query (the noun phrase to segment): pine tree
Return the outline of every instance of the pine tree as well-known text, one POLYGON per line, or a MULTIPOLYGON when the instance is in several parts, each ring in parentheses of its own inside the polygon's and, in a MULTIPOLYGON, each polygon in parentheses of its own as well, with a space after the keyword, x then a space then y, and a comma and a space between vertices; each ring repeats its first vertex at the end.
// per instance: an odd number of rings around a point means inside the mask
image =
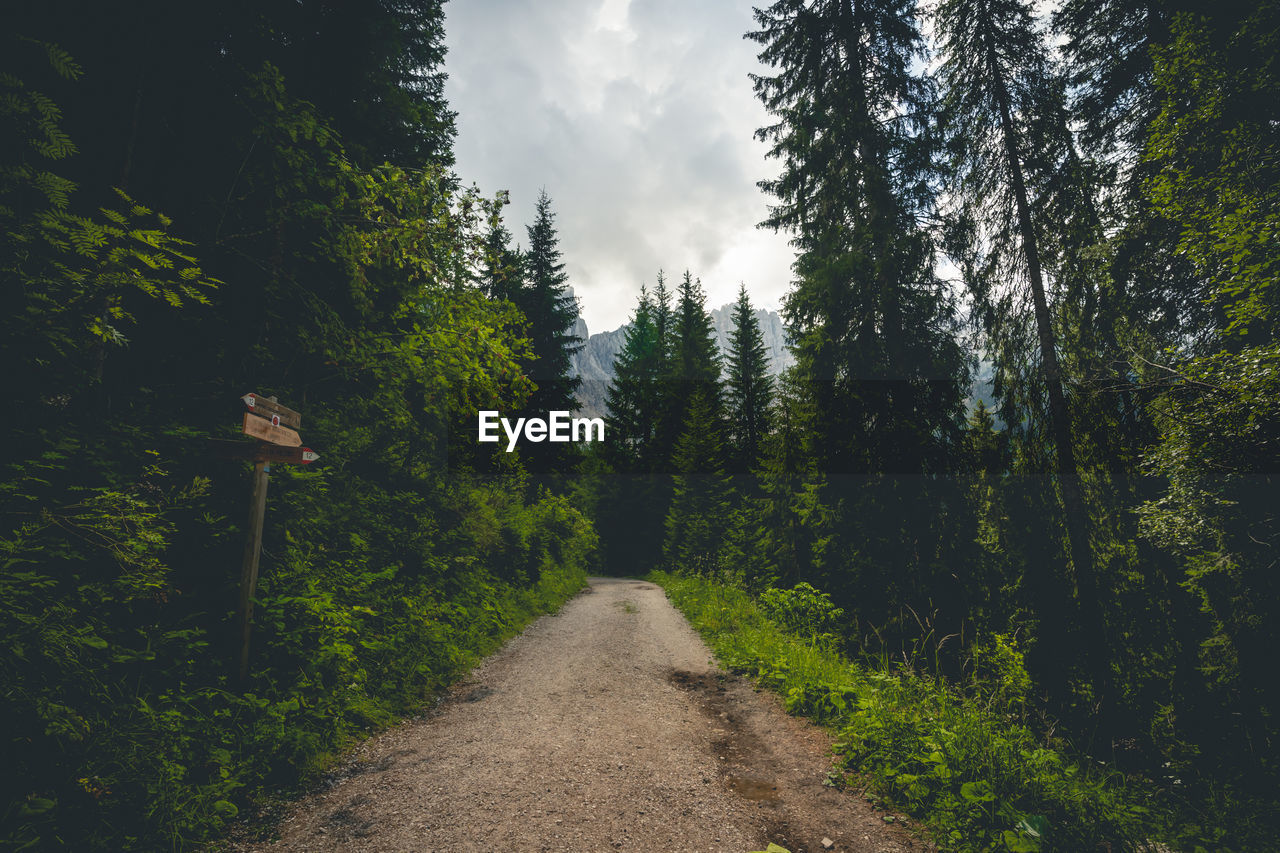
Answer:
POLYGON ((761 226, 792 232, 797 253, 792 288, 783 305, 805 406, 793 414, 804 421, 787 426, 801 434, 813 464, 807 471, 792 465, 770 476, 770 511, 781 525, 779 571, 785 577, 794 570, 823 588, 851 613, 884 626, 904 605, 927 606, 931 581, 944 573, 950 522, 941 485, 930 476, 952 470, 960 432, 966 361, 957 339, 954 299, 934 272, 935 250, 931 230, 934 142, 932 87, 919 72, 923 44, 910 0, 780 0, 755 14, 759 29, 747 36, 764 46, 759 56, 775 73, 754 78, 757 95, 777 122, 756 132, 783 167, 779 176, 760 185, 778 200, 761 226), (777 486, 803 477, 791 495, 778 494, 777 486))
POLYGON ((653 306, 653 317, 661 356, 665 360, 671 347, 673 318, 672 305, 672 295, 666 284, 664 272, 660 269, 657 274, 652 300, 653 306))
POLYGON ((760 486, 763 496, 761 523, 766 535, 768 555, 779 586, 791 586, 804 577, 804 571, 812 562, 812 544, 798 512, 795 496, 803 490, 805 483, 817 480, 810 449, 813 400, 812 388, 799 380, 797 371, 793 366, 780 376, 769 418, 772 428, 764 443, 764 459, 761 468, 760 486))
MULTIPOLYGON (((1018 384, 1027 384, 1016 372, 1038 358, 1039 368, 1031 378, 1035 391, 1022 390, 1025 399, 1044 394, 1069 554, 1084 622, 1082 634, 1093 679, 1104 700, 1110 701, 1110 668, 1101 593, 1089 541, 1089 525, 1059 355, 1059 347, 1048 300, 1043 256, 1048 223, 1037 206, 1047 201, 1035 191, 1045 186, 1051 173, 1069 164, 1074 153, 1066 124, 1062 83, 1049 64, 1049 52, 1027 5, 1019 0, 946 0, 938 10, 937 21, 944 60, 942 74, 959 194, 970 222, 983 222, 971 246, 991 247, 984 257, 970 257, 965 275, 995 340, 997 368, 1018 384), (1032 314, 1006 289, 1012 275, 1030 290, 1032 314)), ((1045 638, 1065 657, 1064 637, 1045 638)), ((1042 611, 1054 606, 1045 593, 1042 611)))
POLYGON ((493 212, 489 217, 489 228, 484 237, 484 256, 480 264, 480 286, 490 298, 512 302, 520 298, 520 290, 524 281, 524 259, 521 255, 520 247, 511 247, 511 234, 502 222, 502 205, 508 204, 508 194, 501 191, 498 196, 499 204, 494 206, 493 212))
POLYGON ((599 497, 595 521, 600 534, 604 561, 614 571, 641 574, 652 569, 661 559, 664 525, 670 499, 670 478, 665 469, 666 457, 655 466, 655 438, 660 408, 664 359, 655 316, 658 308, 642 285, 640 300, 625 334, 623 347, 614 364, 614 377, 607 392, 607 440, 602 452, 607 466, 597 488, 599 497))
POLYGON ((1145 144, 1147 131, 1157 109, 1152 73, 1151 46, 1167 40, 1169 31, 1168 10, 1164 3, 1139 0, 1066 0, 1053 15, 1054 30, 1066 36, 1064 47, 1071 85, 1076 91, 1074 112, 1082 121, 1082 138, 1089 148, 1103 156, 1120 157, 1122 148, 1128 148, 1132 157, 1145 144))
POLYGON ((715 340, 713 322, 705 307, 705 295, 699 281, 686 271, 681 282, 666 338, 665 374, 662 385, 662 404, 654 450, 665 461, 671 461, 677 440, 682 434, 693 397, 699 392, 703 394, 710 411, 718 418, 722 416, 723 405, 719 380, 721 371, 719 350, 715 340))
POLYGON ((760 461, 763 440, 768 430, 768 411, 774 381, 768 372, 767 357, 758 319, 752 309, 744 284, 740 289, 733 316, 734 327, 731 333, 727 383, 727 400, 729 431, 733 449, 732 470, 736 473, 746 473, 754 469, 760 461))
POLYGON ((720 547, 730 520, 732 488, 725 467, 724 425, 711 385, 700 383, 692 386, 681 435, 677 442, 672 459, 675 476, 671 502, 665 523, 666 535, 663 550, 664 561, 669 568, 705 574, 716 569, 720 547))
POLYGON ((484 254, 481 269, 480 285, 491 298, 516 302, 520 297, 523 281, 523 258, 519 248, 511 246, 512 235, 502 221, 496 209, 484 238, 484 254))
POLYGON ((614 362, 614 375, 609 385, 606 398, 608 428, 610 439, 607 449, 615 469, 629 471, 640 470, 639 460, 646 458, 653 436, 657 410, 658 381, 661 375, 662 361, 657 327, 654 320, 654 306, 646 288, 642 285, 640 299, 631 321, 625 329, 623 346, 614 362))
MULTIPOLYGON (((577 409, 575 394, 582 380, 570 375, 572 355, 581 349, 583 342, 574 332, 578 311, 576 299, 569 293, 549 196, 543 189, 538 196, 534 223, 526 227, 530 246, 523 256, 524 281, 514 300, 528 319, 533 356, 528 372, 536 387, 524 411, 533 416, 545 417, 550 411, 577 409)), ((546 472, 562 470, 573 452, 572 445, 543 442, 524 446, 524 456, 531 470, 546 472)))
POLYGON ((526 279, 519 303, 531 325, 533 349, 536 359, 529 374, 539 386, 530 402, 532 408, 544 411, 575 408, 574 394, 580 383, 579 379, 569 377, 571 356, 582 348, 582 341, 573 331, 578 315, 576 299, 569 293, 549 196, 544 190, 539 193, 534 223, 527 227, 529 247, 524 256, 526 279))
POLYGON ((708 389, 707 401, 714 408, 719 408, 720 400, 718 379, 721 371, 719 350, 715 341, 714 324, 705 306, 706 297, 699 280, 695 279, 686 271, 678 290, 678 297, 670 339, 668 370, 672 377, 686 383, 694 383, 708 389))
POLYGON ((910 0, 781 0, 755 14, 760 29, 747 35, 764 46, 759 58, 778 73, 754 78, 756 92, 777 123, 756 132, 771 145, 769 155, 785 164, 781 175, 760 185, 778 200, 762 226, 792 231, 797 249, 796 280, 783 305, 801 375, 814 386, 820 469, 831 471, 918 471, 945 468, 958 428, 963 357, 953 335, 954 306, 933 272, 934 248, 922 221, 931 204, 930 163, 933 134, 928 122, 932 92, 924 79, 914 72, 923 47, 910 0))

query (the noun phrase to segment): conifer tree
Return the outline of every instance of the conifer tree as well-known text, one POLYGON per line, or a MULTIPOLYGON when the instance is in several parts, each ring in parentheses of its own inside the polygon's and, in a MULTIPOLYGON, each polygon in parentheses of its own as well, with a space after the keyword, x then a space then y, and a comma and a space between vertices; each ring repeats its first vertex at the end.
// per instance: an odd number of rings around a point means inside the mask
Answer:
POLYGON ((644 573, 653 568, 661 558, 664 524, 670 498, 669 477, 665 471, 666 455, 660 454, 654 444, 660 406, 664 359, 655 316, 658 309, 644 286, 631 323, 626 327, 623 347, 614 364, 614 375, 606 397, 608 438, 602 452, 607 466, 600 481, 596 520, 606 564, 621 572, 644 573), (653 460, 662 456, 658 467, 653 460))
MULTIPOLYGON (((1054 172, 1070 162, 1073 152, 1065 120, 1063 86, 1049 64, 1049 53, 1028 6, 1020 0, 946 0, 939 9, 937 19, 944 60, 942 73, 959 193, 970 221, 983 223, 972 246, 991 247, 984 257, 971 257, 966 264, 966 277, 995 340, 997 369, 1007 373, 1038 361, 1038 370, 1029 378, 1047 401, 1049 427, 1069 555, 1084 623, 1082 633, 1092 676, 1101 694, 1110 693, 1110 667, 1100 589, 1089 541, 1088 521, 1054 325, 1048 300, 1044 263, 1048 224, 1038 206, 1047 200, 1035 194, 1054 172), (1024 283, 1031 294, 1031 312, 1005 286, 1011 277, 1024 283)), ((1045 638, 1065 656, 1064 637, 1045 638)))
POLYGON ((793 367, 780 375, 770 416, 771 432, 766 436, 760 482, 763 498, 761 521, 767 543, 767 550, 779 586, 791 586, 803 578, 803 571, 811 562, 810 541, 798 512, 795 496, 804 489, 804 483, 816 480, 809 444, 813 437, 809 430, 813 419, 813 389, 800 381, 798 371, 793 367))
POLYGON ((686 271, 678 290, 678 298, 671 328, 668 370, 671 376, 685 383, 695 383, 708 389, 707 401, 714 409, 719 407, 720 401, 718 381, 721 369, 719 349, 715 341, 714 324, 705 306, 706 297, 699 280, 693 278, 690 272, 686 271))
POLYGON ((561 256, 550 198, 544 189, 538 197, 534 224, 527 226, 529 247, 524 256, 525 282, 519 303, 530 323, 535 360, 529 374, 538 386, 530 402, 532 408, 541 411, 576 408, 574 394, 581 380, 569 377, 571 356, 582 348, 582 341, 573 331, 578 315, 576 299, 567 291, 568 278, 561 256))
POLYGON ((663 550, 664 561, 670 568, 709 574, 717 565, 717 557, 730 519, 732 489, 725 467, 725 444, 723 420, 711 384, 699 383, 692 386, 681 435, 676 444, 672 462, 675 473, 671 502, 665 523, 666 535, 663 550))
POLYGON ((756 14, 758 29, 747 36, 764 46, 759 56, 774 72, 754 78, 756 92, 776 123, 756 131, 782 166, 781 175, 760 185, 777 199, 762 226, 792 232, 797 253, 793 283, 782 307, 796 360, 796 382, 804 389, 806 423, 797 425, 813 463, 791 496, 772 493, 769 500, 783 527, 780 574, 797 571, 820 585, 851 613, 883 624, 905 604, 926 604, 930 580, 943 572, 950 525, 932 476, 954 468, 967 366, 957 339, 955 302, 934 271, 935 248, 931 232, 934 140, 932 88, 919 72, 923 44, 910 0, 779 0, 756 14))
POLYGON ((638 470, 640 461, 646 457, 653 436, 657 405, 657 384, 661 374, 662 363, 657 326, 654 319, 654 305, 646 288, 642 285, 640 299, 631 321, 625 329, 623 346, 614 362, 614 374, 606 395, 607 417, 610 440, 606 446, 614 466, 617 470, 638 470))
MULTIPOLYGON (((533 358, 527 372, 537 386, 524 410, 531 416, 545 417, 551 411, 577 409, 575 394, 581 382, 580 378, 570 375, 572 355, 582 348, 582 341, 574 332, 578 311, 576 299, 569 293, 549 196, 543 189, 538 196, 534 223, 526 227, 530 246, 523 256, 524 281, 513 300, 528 320, 533 358)), ((545 442, 524 445, 522 452, 531 470, 545 472, 562 470, 573 451, 572 445, 545 442)))
POLYGON ((707 402, 713 411, 719 411, 722 396, 719 392, 719 376, 721 372, 721 357, 716 341, 716 327, 707 311, 707 296, 700 281, 685 269, 685 278, 681 280, 673 317, 667 366, 668 374, 682 384, 682 400, 677 401, 683 419, 693 395, 695 386, 707 390, 707 402))
POLYGON ((659 351, 665 361, 670 348, 672 331, 672 295, 666 284, 664 272, 660 269, 657 274, 652 298, 653 312, 653 317, 659 345, 659 351))
POLYGON ((736 473, 747 473, 759 464, 764 438, 768 430, 768 410, 774 381, 768 372, 767 356, 758 319, 753 311, 744 285, 741 285, 733 316, 734 327, 731 333, 727 382, 727 401, 729 432, 733 448, 732 470, 736 473))
POLYGON ((820 469, 838 471, 917 471, 944 468, 958 428, 960 387, 966 369, 953 335, 954 307, 933 272, 934 248, 922 220, 930 206, 931 90, 924 79, 912 71, 923 51, 912 2, 905 0, 780 0, 754 14, 760 29, 746 35, 764 46, 759 58, 777 73, 754 77, 756 93, 777 123, 757 130, 757 137, 770 143, 769 155, 785 164, 779 177, 760 184, 778 200, 761 226, 793 232, 798 254, 793 287, 783 307, 801 375, 814 386, 820 469))
POLYGON ((705 294, 699 281, 686 271, 680 284, 667 338, 664 380, 662 384, 662 407, 659 418, 655 452, 662 455, 664 461, 671 461, 677 440, 683 432, 692 399, 699 390, 703 393, 710 411, 721 418, 723 409, 719 379, 721 371, 719 350, 715 340, 713 322, 705 307, 705 294))
POLYGON ((491 298, 516 302, 519 298, 523 280, 523 259, 520 250, 511 246, 512 235, 502 221, 496 210, 484 238, 484 254, 480 272, 481 276, 480 285, 491 298))
POLYGON ((1149 0, 1067 0, 1053 13, 1054 30, 1066 36, 1064 48, 1070 81, 1076 92, 1074 113, 1081 119, 1082 139, 1090 149, 1104 156, 1121 157, 1121 147, 1127 147, 1134 156, 1145 142, 1148 128, 1158 108, 1154 90, 1150 49, 1169 38, 1168 8, 1166 4, 1149 0))

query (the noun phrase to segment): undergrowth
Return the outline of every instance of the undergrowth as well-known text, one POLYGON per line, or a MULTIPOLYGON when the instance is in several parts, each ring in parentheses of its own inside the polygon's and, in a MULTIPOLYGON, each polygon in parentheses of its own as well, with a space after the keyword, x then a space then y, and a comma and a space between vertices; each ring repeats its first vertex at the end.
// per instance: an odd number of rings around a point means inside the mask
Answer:
MULTIPOLYGON (((837 732, 837 768, 830 777, 833 785, 859 779, 878 798, 924 822, 941 848, 954 851, 1117 851, 1146 849, 1158 817, 1149 811, 1144 790, 1053 743, 1047 743, 1019 721, 1018 706, 1005 689, 963 693, 939 680, 905 668, 863 667, 839 654, 828 632, 833 618, 828 599, 813 588, 767 592, 758 602, 741 589, 701 577, 656 572, 651 575, 707 641, 724 666, 782 694, 788 711, 811 718, 837 732)), ((992 653, 997 660, 1003 655, 997 645, 992 653)), ((1007 681, 1017 686, 1016 670, 1007 681)))
POLYGON ((0 723, 6 732, 0 761, 0 849, 181 850, 218 837, 249 806, 295 789, 368 734, 412 713, 539 614, 555 609, 583 586, 596 539, 589 522, 560 497, 545 493, 527 502, 500 488, 473 487, 459 499, 465 530, 442 535, 413 496, 353 486, 329 472, 276 472, 275 520, 259 584, 249 679, 234 678, 235 646, 231 645, 234 577, 178 549, 206 526, 214 543, 240 544, 206 508, 207 497, 197 490, 160 501, 143 493, 105 490, 56 516, 52 510, 0 538, 0 641, 9 652, 0 662, 0 723), (113 561, 66 534, 66 530, 109 531, 119 544, 113 561))

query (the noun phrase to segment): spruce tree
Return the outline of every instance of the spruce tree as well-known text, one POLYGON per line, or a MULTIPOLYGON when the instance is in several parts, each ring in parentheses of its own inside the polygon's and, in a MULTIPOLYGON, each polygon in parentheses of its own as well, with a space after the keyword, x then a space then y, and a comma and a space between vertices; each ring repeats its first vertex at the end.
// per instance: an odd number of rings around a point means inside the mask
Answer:
POLYGON ((741 285, 733 316, 734 327, 731 333, 726 394, 730 437, 733 448, 731 469, 740 475, 753 470, 760 461, 763 440, 768 430, 768 409, 774 381, 768 372, 767 355, 758 319, 753 311, 744 285, 741 285))
POLYGON ((677 384, 673 403, 676 421, 682 423, 695 391, 702 390, 712 411, 720 414, 722 402, 719 381, 721 370, 720 355, 715 338, 713 321, 705 306, 706 297, 699 281, 686 271, 679 287, 671 331, 667 363, 667 375, 677 384))
POLYGON ((682 432, 675 446, 672 463, 675 474, 671 501, 665 524, 666 533, 663 550, 664 563, 671 569, 707 574, 716 568, 720 547, 730 522, 732 487, 725 469, 726 458, 724 426, 712 385, 698 382, 690 391, 682 432))
MULTIPOLYGON (((1089 540, 1089 525, 1059 355, 1059 347, 1048 300, 1044 250, 1049 223, 1040 206, 1048 201, 1037 193, 1057 171, 1069 165, 1074 154, 1065 119, 1063 86, 1051 66, 1045 39, 1036 28, 1029 5, 1017 0, 946 0, 938 10, 937 24, 942 43, 942 75, 959 196, 968 222, 982 222, 971 245, 988 250, 966 261, 966 278, 995 341, 997 369, 1017 383, 1035 383, 1028 400, 1041 391, 1047 403, 1049 433, 1068 549, 1083 620, 1082 637, 1093 679, 1104 700, 1110 700, 1110 668, 1100 588, 1089 540), (1006 288, 1010 278, 1025 285, 1031 296, 1030 318, 1025 304, 1006 288), (1037 357, 1039 367, 1029 379, 1017 375, 1037 357)), ((1046 638, 1065 660, 1065 637, 1046 638)), ((1042 593, 1042 613, 1055 606, 1049 589, 1042 593)), ((1044 671, 1062 674, 1059 663, 1049 662, 1044 671)))
POLYGON ((480 274, 480 285, 491 298, 515 302, 520 299, 520 292, 523 282, 523 259, 520 250, 511 246, 512 235, 502 222, 500 217, 495 214, 485 235, 483 248, 484 253, 480 274))
MULTIPOLYGON (((526 227, 530 246, 523 256, 524 281, 514 300, 528 319, 533 358, 527 373, 537 386, 524 409, 529 416, 545 417, 551 411, 577 409, 575 394, 582 380, 571 375, 571 356, 582 348, 583 342, 574 332, 578 311, 576 299, 569 293, 549 196, 544 189, 538 196, 534 223, 526 227)), ((527 443, 521 450, 531 470, 546 472, 561 470, 567 465, 573 450, 571 445, 543 441, 536 444, 527 443)))
POLYGON ((667 288, 664 272, 660 269, 657 274, 652 299, 653 317, 659 345, 659 351, 664 361, 669 352, 672 338, 672 292, 667 288))
POLYGON ((607 392, 607 440, 602 451, 607 467, 600 481, 596 517, 605 563, 615 571, 642 575, 659 563, 670 494, 668 474, 653 465, 664 359, 655 316, 657 308, 644 286, 631 323, 626 327, 623 347, 614 364, 614 375, 607 392))
POLYGON ((614 375, 607 391, 606 399, 609 440, 606 450, 616 470, 639 471, 641 459, 645 458, 653 436, 657 402, 657 386, 662 364, 657 325, 654 320, 654 306, 646 288, 642 285, 640 299, 631 321, 625 329, 623 346, 614 362, 614 375))
POLYGON ((1165 3, 1148 0, 1065 0, 1053 15, 1054 31, 1066 36, 1065 53, 1070 83, 1075 91, 1075 113, 1081 121, 1082 140, 1101 156, 1122 157, 1122 148, 1129 148, 1131 158, 1144 146, 1148 129, 1159 108, 1153 84, 1151 47, 1167 40, 1169 33, 1169 8, 1165 3))
POLYGON ((778 200, 761 226, 792 232, 798 252, 794 285, 783 307, 801 376, 814 385, 820 468, 840 472, 939 470, 949 464, 949 448, 958 433, 960 386, 966 367, 953 335, 954 309, 945 288, 933 273, 934 249, 924 221, 931 205, 931 91, 925 79, 913 71, 923 54, 912 2, 901 0, 780 0, 754 14, 760 28, 747 36, 764 46, 759 58, 777 73, 754 77, 756 93, 777 122, 756 132, 770 146, 769 156, 784 163, 781 175, 760 185, 778 200))
POLYGON ((569 377, 571 356, 582 348, 582 341, 573 331, 578 315, 576 299, 568 291, 568 278, 563 264, 549 196, 544 189, 538 197, 534 224, 527 226, 529 247, 524 256, 525 282, 519 303, 530 323, 535 360, 529 373, 538 387, 530 401, 531 408, 542 411, 576 408, 574 394, 581 380, 569 377))
POLYGON ((760 185, 777 199, 762 227, 791 232, 797 253, 792 287, 782 306, 796 360, 796 383, 805 388, 807 422, 797 426, 814 461, 795 493, 770 498, 775 510, 786 505, 785 560, 802 562, 794 569, 823 586, 850 612, 883 625, 905 604, 927 606, 930 581, 944 571, 949 532, 935 476, 953 470, 968 366, 957 340, 955 300, 934 272, 935 248, 932 235, 935 137, 932 88, 920 72, 923 44, 910 0, 780 0, 754 14, 759 28, 747 36, 762 45, 760 57, 774 72, 754 78, 757 95, 777 122, 756 132, 783 167, 779 176, 760 185))
POLYGON ((799 379, 799 372, 793 366, 780 376, 769 418, 772 429, 765 439, 760 481, 763 498, 761 509, 761 524, 765 534, 767 554, 779 587, 790 586, 803 579, 806 568, 811 564, 811 542, 799 513, 795 496, 804 489, 804 483, 817 480, 809 444, 812 438, 810 428, 813 421, 813 388, 799 379))

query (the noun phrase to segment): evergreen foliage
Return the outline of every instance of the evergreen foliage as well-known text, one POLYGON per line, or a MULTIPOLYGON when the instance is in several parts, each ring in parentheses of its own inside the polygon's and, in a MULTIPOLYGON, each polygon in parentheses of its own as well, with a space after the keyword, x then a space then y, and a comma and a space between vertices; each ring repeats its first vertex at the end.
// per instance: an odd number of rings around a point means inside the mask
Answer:
POLYGON ((667 405, 663 418, 667 425, 666 436, 681 435, 694 395, 702 395, 708 411, 719 417, 723 406, 720 384, 721 358, 715 339, 713 322, 706 308, 706 297, 699 281, 686 271, 678 288, 676 302, 671 316, 670 329, 664 337, 666 361, 667 405))
POLYGON ((606 393, 608 442, 602 452, 607 469, 598 476, 596 522, 611 529, 612 535, 602 541, 602 553, 608 565, 624 571, 639 572, 660 558, 663 523, 667 511, 668 489, 664 454, 657 439, 662 383, 666 373, 666 360, 658 325, 660 306, 653 302, 643 284, 639 302, 626 331, 623 346, 614 364, 615 376, 606 393))
MULTIPOLYGON (((576 300, 567 287, 568 278, 561 257, 550 199, 544 189, 537 199, 534 223, 526 227, 530 248, 520 257, 524 280, 513 295, 513 301, 528 320, 532 357, 526 371, 536 386, 523 413, 531 417, 546 417, 550 411, 570 411, 577 408, 575 393, 582 380, 570 375, 571 356, 582 348, 582 340, 573 332, 579 311, 576 300)), ((576 452, 570 445, 544 442, 529 445, 526 451, 527 463, 533 472, 567 473, 576 452)))
POLYGON ((665 521, 664 562, 690 571, 705 573, 715 570, 729 515, 732 496, 731 483, 726 471, 725 425, 705 387, 695 386, 690 394, 683 432, 676 444, 672 458, 672 468, 675 473, 670 506, 665 521))
MULTIPOLYGON (((762 186, 776 201, 762 226, 789 231, 798 254, 784 310, 797 366, 778 379, 755 466, 733 461, 718 504, 702 487, 720 480, 714 435, 680 434, 662 565, 757 592, 766 608, 813 583, 844 616, 823 642, 882 663, 899 659, 930 676, 884 672, 887 703, 812 684, 762 654, 770 639, 750 628, 722 648, 766 681, 781 680, 791 706, 820 719, 850 719, 851 761, 885 797, 928 814, 945 848, 1075 849, 1107 819, 1113 849, 1136 849, 1157 837, 1180 849, 1265 850, 1276 831, 1276 689, 1263 656, 1277 643, 1272 482, 1275 354, 1274 138, 1275 4, 1204 11, 1175 5, 1069 0, 1049 18, 1020 0, 946 0, 930 12, 940 66, 933 81, 919 75, 922 43, 913 4, 872 0, 781 0, 756 11, 755 39, 771 72, 755 78, 756 92, 777 122, 758 131, 782 170, 762 186), (1066 795, 1049 763, 1012 769, 1030 754, 1045 756, 1058 732, 1132 779, 1147 777, 1152 810, 1103 787, 1066 795), (995 411, 978 396, 963 418, 958 391, 969 376, 952 294, 932 277, 940 246, 960 268, 973 327, 972 356, 991 370, 995 411), (951 693, 932 693, 939 678, 1026 723, 1007 743, 951 693), (981 732, 998 750, 939 750, 958 730, 981 732), (949 774, 974 772, 973 781, 950 790, 930 779, 940 754, 949 774), (1019 817, 1012 802, 1034 789, 1038 804, 1019 817), (920 712, 949 721, 919 729, 920 712), (925 743, 916 759, 901 744, 925 743)), ((741 390, 745 299, 721 391, 731 454, 748 443, 741 390)), ((669 385, 655 408, 688 413, 689 395, 669 385)), ((688 334, 677 306, 668 351, 677 355, 688 334)), ((697 616, 717 625, 733 607, 718 599, 697 616)), ((623 534, 602 520, 604 542, 623 534)))
POLYGON ((732 450, 732 470, 736 475, 751 472, 760 462, 765 437, 768 433, 768 412, 774 380, 768 373, 767 357, 759 322, 752 309, 746 289, 742 284, 734 310, 726 382, 727 412, 732 450))

